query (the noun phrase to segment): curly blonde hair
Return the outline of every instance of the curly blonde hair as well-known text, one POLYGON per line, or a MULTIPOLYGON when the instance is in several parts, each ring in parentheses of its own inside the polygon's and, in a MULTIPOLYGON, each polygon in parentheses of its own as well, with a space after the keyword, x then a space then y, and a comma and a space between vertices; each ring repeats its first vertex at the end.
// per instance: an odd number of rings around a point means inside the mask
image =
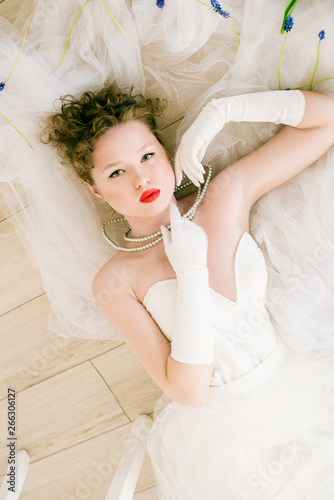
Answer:
POLYGON ((80 178, 91 185, 95 184, 90 171, 95 167, 92 163, 92 154, 95 142, 100 137, 110 128, 120 124, 135 120, 145 123, 163 146, 162 140, 158 137, 156 118, 161 115, 165 104, 161 104, 158 98, 154 100, 144 98, 141 94, 132 96, 132 88, 128 93, 124 93, 112 85, 107 85, 97 92, 85 92, 77 98, 68 94, 60 98, 61 104, 61 110, 44 118, 43 130, 41 137, 42 143, 49 144, 56 148, 64 166, 75 171, 80 178))

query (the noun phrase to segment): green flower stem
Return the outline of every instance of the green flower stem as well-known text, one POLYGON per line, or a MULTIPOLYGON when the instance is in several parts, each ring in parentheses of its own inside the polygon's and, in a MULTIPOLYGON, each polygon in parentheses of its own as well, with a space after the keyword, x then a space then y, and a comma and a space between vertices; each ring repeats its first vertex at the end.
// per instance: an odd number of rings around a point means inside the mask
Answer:
MULTIPOLYGON (((70 31, 65 48, 64 52, 60 61, 57 67, 57 69, 58 69, 62 62, 66 53, 70 40, 73 29, 77 18, 81 11, 90 0, 86 0, 86 2, 81 6, 76 15, 72 24, 70 31)), ((111 13, 109 9, 103 0, 101 0, 103 4, 114 21, 123 33, 123 34, 127 35, 123 29, 112 14, 111 13)))
POLYGON ((320 52, 320 46, 321 40, 319 40, 318 46, 318 50, 316 63, 312 77, 311 83, 310 86, 310 90, 312 90, 312 86, 313 84, 314 78, 317 68, 319 60, 320 52))
POLYGON ((1 112, 0 111, 0 115, 16 130, 23 138, 28 144, 32 150, 36 158, 37 158, 36 154, 32 146, 26 137, 15 127, 5 115, 1 112))
POLYGON ((280 72, 280 69, 283 56, 285 49, 287 38, 288 32, 286 32, 285 39, 284 38, 284 43, 280 59, 278 67, 278 76, 279 90, 281 90, 280 72))
POLYGON ((312 82, 296 88, 294 90, 302 89, 302 88, 310 86, 311 84, 315 84, 321 82, 329 80, 334 79, 334 77, 330 77, 328 78, 327 78, 315 81, 312 82))
POLYGON ((114 21, 123 33, 125 35, 126 35, 125 31, 123 29, 112 14, 111 13, 109 9, 105 3, 104 0, 101 0, 103 4, 114 21))
POLYGON ((239 49, 239 43, 237 34, 235 29, 233 25, 230 21, 230 20, 226 18, 226 19, 232 28, 234 32, 236 40, 237 46, 237 52, 239 49))
MULTIPOLYGON (((15 66, 22 51, 26 38, 31 18, 35 11, 36 10, 33 10, 28 19, 24 36, 19 52, 16 58, 9 74, 7 78, 4 82, 5 83, 9 80, 10 76, 11 76, 15 66)), ((18 130, 2 112, 0 112, 0 115, 15 129, 28 144, 32 150, 35 156, 36 157, 37 157, 35 152, 32 146, 26 137, 18 130)))
POLYGON ((195 0, 198 2, 211 8, 213 7, 209 4, 205 3, 204 2, 200 0, 195 0))
MULTIPOLYGON (((239 50, 239 43, 237 34, 235 29, 233 25, 229 20, 228 18, 225 18, 228 22, 232 28, 233 29, 236 40, 237 46, 237 50, 239 50)), ((213 6, 212 8, 212 5, 206 3, 200 0, 196 0, 197 2, 207 6, 211 8, 213 10, 215 10, 213 6)))
POLYGON ((7 78, 4 82, 5 83, 7 82, 11 75, 13 71, 19 57, 23 48, 26 38, 30 21, 32 16, 35 11, 36 10, 33 10, 27 22, 26 28, 23 40, 18 54, 15 60, 9 75, 7 78))
POLYGON ((65 56, 70 40, 74 25, 79 14, 84 7, 89 1, 90 0, 86 0, 86 2, 81 6, 76 15, 72 24, 70 31, 65 48, 64 52, 60 61, 57 67, 57 69, 59 68, 65 56))
POLYGON ((175 124, 182 120, 184 117, 183 115, 182 117, 176 120, 171 123, 170 123, 162 128, 158 129, 161 131, 162 131, 175 124))

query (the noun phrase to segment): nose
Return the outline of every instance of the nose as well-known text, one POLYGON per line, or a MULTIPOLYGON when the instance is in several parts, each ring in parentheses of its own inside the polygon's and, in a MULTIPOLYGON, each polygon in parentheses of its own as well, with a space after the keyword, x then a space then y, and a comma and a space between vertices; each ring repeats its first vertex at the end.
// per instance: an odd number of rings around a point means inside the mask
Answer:
POLYGON ((134 176, 135 174, 135 180, 134 180, 136 189, 137 188, 141 188, 145 186, 150 183, 150 179, 146 171, 147 170, 142 169, 140 170, 136 170, 134 176))

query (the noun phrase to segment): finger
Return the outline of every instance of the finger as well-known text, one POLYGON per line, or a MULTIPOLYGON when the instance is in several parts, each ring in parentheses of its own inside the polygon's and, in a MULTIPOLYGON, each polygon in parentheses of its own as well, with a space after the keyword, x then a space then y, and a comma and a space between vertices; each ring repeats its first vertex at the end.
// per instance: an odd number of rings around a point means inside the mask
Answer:
POLYGON ((175 163, 175 182, 176 186, 178 186, 180 185, 182 181, 182 177, 183 177, 181 168, 175 163))
POLYGON ((163 237, 164 243, 165 241, 170 242, 171 240, 171 234, 169 230, 164 226, 161 226, 160 229, 163 237))
POLYGON ((196 173, 200 174, 204 174, 205 172, 205 170, 198 156, 198 154, 196 154, 193 152, 189 152, 188 159, 188 161, 191 166, 192 170, 196 171, 196 173))
POLYGON ((205 171, 201 163, 199 163, 197 158, 195 154, 190 153, 186 153, 183 163, 184 167, 183 169, 185 173, 188 178, 195 186, 199 187, 200 183, 204 182, 203 174, 205 171))
POLYGON ((198 159, 196 155, 192 153, 189 153, 187 159, 188 169, 190 173, 198 179, 198 180, 203 179, 203 174, 205 174, 205 170, 202 164, 198 159))
POLYGON ((170 222, 171 228, 178 222, 181 220, 181 215, 176 205, 172 203, 170 203, 170 222))
POLYGON ((199 183, 202 184, 204 183, 204 176, 202 174, 198 173, 196 173, 196 178, 199 183))
POLYGON ((198 149, 197 155, 197 159, 200 161, 198 162, 202 162, 202 161, 204 157, 208 146, 207 144, 203 144, 199 150, 198 149))
POLYGON ((188 176, 189 180, 197 187, 200 187, 200 183, 201 185, 204 181, 204 178, 202 174, 198 172, 190 172, 188 176))
POLYGON ((182 181, 183 173, 181 166, 182 164, 180 152, 177 152, 176 154, 174 166, 174 169, 176 181, 176 186, 178 186, 180 185, 182 181))
POLYGON ((188 177, 191 182, 197 187, 200 187, 200 182, 204 182, 202 181, 204 180, 202 175, 197 173, 196 176, 192 173, 188 173, 188 177))
POLYGON ((167 256, 170 261, 171 247, 172 244, 171 239, 171 234, 169 230, 164 226, 161 226, 160 229, 163 237, 163 241, 165 253, 167 256))

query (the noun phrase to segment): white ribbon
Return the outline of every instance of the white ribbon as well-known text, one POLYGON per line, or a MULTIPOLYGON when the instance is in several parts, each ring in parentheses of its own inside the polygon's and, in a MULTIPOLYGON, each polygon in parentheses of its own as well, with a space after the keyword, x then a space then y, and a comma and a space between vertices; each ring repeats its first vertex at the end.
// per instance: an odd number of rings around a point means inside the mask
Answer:
POLYGON ((18 500, 27 474, 30 458, 28 453, 24 450, 20 450, 16 456, 15 471, 15 487, 14 485, 15 492, 7 489, 11 486, 7 482, 8 474, 10 474, 10 469, 11 465, 9 463, 7 470, 3 483, 0 490, 0 500, 18 500))
POLYGON ((148 434, 153 424, 152 418, 147 415, 140 415, 132 424, 130 430, 119 464, 110 486, 105 500, 132 500, 140 471, 145 454, 148 434))

